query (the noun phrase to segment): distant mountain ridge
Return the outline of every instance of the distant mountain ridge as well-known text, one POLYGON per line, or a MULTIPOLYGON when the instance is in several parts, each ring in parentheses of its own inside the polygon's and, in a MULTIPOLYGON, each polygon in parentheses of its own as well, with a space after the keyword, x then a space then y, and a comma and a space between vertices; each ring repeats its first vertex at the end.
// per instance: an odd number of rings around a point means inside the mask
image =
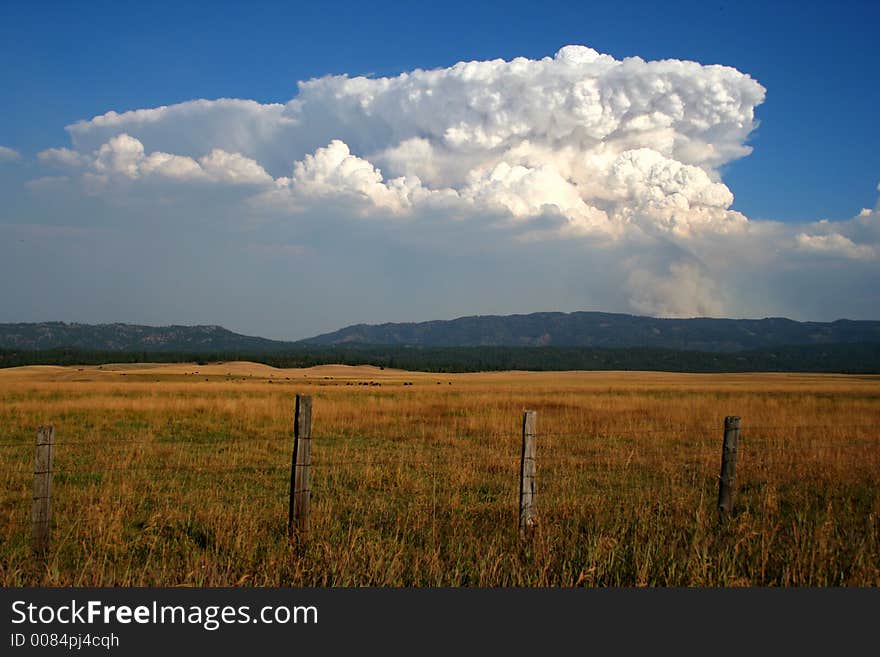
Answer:
POLYGON ((276 352, 293 347, 292 343, 242 335, 214 325, 181 326, 176 325, 159 327, 119 323, 94 325, 59 322, 0 324, 0 348, 26 350, 42 350, 66 347, 88 350, 130 352, 205 352, 222 351, 256 353, 276 352))
POLYGON ((0 349, 31 351, 64 348, 100 351, 271 354, 311 347, 374 345, 434 347, 529 347, 650 348, 710 352, 733 352, 789 346, 815 346, 839 344, 880 344, 880 321, 799 322, 783 318, 749 319, 717 319, 713 318, 669 319, 599 312, 548 312, 505 316, 478 316, 414 323, 359 324, 297 342, 275 340, 239 334, 214 325, 156 327, 118 323, 93 325, 59 322, 0 324, 0 349))
POLYGON ((304 343, 315 345, 370 344, 379 345, 417 345, 429 347, 464 346, 544 346, 622 348, 642 347, 715 352, 730 352, 782 346, 880 342, 880 321, 839 320, 832 322, 800 322, 783 318, 747 319, 723 319, 709 318, 671 319, 598 312, 545 312, 511 316, 472 316, 455 319, 414 323, 359 324, 308 339, 304 343))

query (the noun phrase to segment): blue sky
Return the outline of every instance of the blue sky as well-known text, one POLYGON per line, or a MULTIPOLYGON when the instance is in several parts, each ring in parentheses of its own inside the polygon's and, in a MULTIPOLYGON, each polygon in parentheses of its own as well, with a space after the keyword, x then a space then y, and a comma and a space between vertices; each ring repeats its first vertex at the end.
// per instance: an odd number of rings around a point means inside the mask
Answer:
POLYGON ((0 9, 0 81, 8 96, 0 108, 0 143, 30 154, 65 141, 63 126, 113 109, 118 111, 163 105, 198 98, 236 97, 283 103, 293 94, 296 81, 336 73, 391 75, 416 68, 446 67, 462 60, 547 56, 566 44, 579 43, 619 58, 636 55, 648 59, 678 58, 733 66, 757 79, 768 89, 767 100, 758 110, 760 126, 750 140, 756 152, 729 167, 724 177, 735 196, 734 207, 751 217, 785 220, 844 219, 875 202, 880 169, 880 136, 876 119, 880 100, 880 50, 876 44, 880 7, 877 2, 624 2, 384 3, 200 2, 6 2, 0 9))
MULTIPOLYGON (((33 274, 32 287, 0 288, 0 321, 62 320, 215 323, 274 337, 299 337, 358 321, 413 320, 482 313, 593 309, 675 315, 784 315, 807 320, 876 316, 878 185, 880 181, 878 3, 750 2, 533 2, 361 3, 6 2, 0 8, 1 146, 0 191, 7 200, 0 216, 7 283, 49 250, 58 262, 33 274), (528 152, 511 142, 477 156, 471 145, 431 138, 432 118, 396 113, 389 95, 381 121, 419 124, 398 139, 328 99, 342 87, 315 86, 311 106, 335 119, 312 119, 314 136, 291 133, 274 145, 231 138, 267 121, 269 103, 286 104, 297 96, 297 82, 336 74, 392 79, 419 69, 450 69, 456 62, 553 58, 560 48, 574 43, 615 58, 697 61, 704 69, 661 76, 698 116, 665 151, 662 129, 643 138, 617 135, 576 155, 610 159, 597 169, 572 173, 549 152, 528 152), (64 127, 102 115, 217 98, 251 99, 260 107, 163 118, 150 128, 127 119, 108 127, 92 121, 75 135, 64 127), (264 299, 289 297, 288 281, 315 269, 311 257, 325 266, 318 317, 304 320, 278 308, 266 312, 264 299), (95 260, 95 254, 136 244, 152 250, 153 260, 95 260), (729 110, 723 94, 733 93, 746 128, 737 133, 730 124, 700 125, 729 110), (540 231, 557 220, 549 202, 565 219, 562 232, 581 226, 578 247, 540 231), (187 178, 187 189, 142 182, 172 155, 162 181, 187 178), (766 250, 741 267, 725 253, 735 241, 737 248, 766 250), (243 301, 232 308, 212 291, 218 279, 243 301), (615 177, 624 166, 651 172, 653 183, 615 177), (217 256, 196 266, 186 255, 207 244, 217 256), (389 181, 400 174, 419 182, 402 197, 389 181), (425 136, 431 156, 395 150, 425 136), (697 155, 685 145, 699 128, 698 149, 717 149, 719 156, 697 155), (738 70, 713 88, 714 63, 738 70), (514 270, 528 243, 532 278, 514 270), (407 220, 360 223, 352 218, 382 214, 407 220), (446 193, 466 199, 469 209, 441 205, 446 193), (436 213, 468 219, 438 228, 436 213), (621 188, 612 194, 590 186, 599 179, 621 188), (382 262, 366 261, 354 233, 382 262), (364 188, 364 176, 384 175, 380 187, 364 188), (712 235, 689 228, 697 220, 713 224, 712 235), (61 281, 77 280, 77 292, 57 291, 61 281), (638 235, 621 236, 629 221, 640 226, 638 235), (230 266, 245 248, 248 268, 230 266), (461 249, 462 238, 482 247, 479 253, 461 249), (80 169, 59 169, 62 155, 80 169), (666 183, 673 178, 688 188, 675 191, 666 183), (371 206, 352 206, 352 192, 371 206), (688 211, 671 210, 685 196, 688 211), (413 281, 412 267, 430 268, 413 281), (736 229, 747 217, 749 236, 736 229), (221 159, 202 160, 219 147, 221 159)), ((657 79, 652 71, 633 68, 631 81, 599 81, 636 98, 657 79)), ((489 88, 456 80, 459 109, 489 88)), ((516 87, 494 89, 516 115, 516 87)), ((534 147, 547 126, 519 126, 534 147)), ((510 120, 544 122, 532 112, 510 120)), ((547 139, 552 151, 567 143, 547 139)))

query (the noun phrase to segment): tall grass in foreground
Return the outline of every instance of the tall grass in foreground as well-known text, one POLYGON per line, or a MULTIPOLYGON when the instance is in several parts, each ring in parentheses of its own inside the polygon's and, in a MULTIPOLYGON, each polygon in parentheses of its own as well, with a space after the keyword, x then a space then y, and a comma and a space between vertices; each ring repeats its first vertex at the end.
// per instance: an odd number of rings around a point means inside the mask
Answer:
POLYGON ((213 374, 186 378, 161 371, 109 375, 85 372, 77 382, 54 371, 0 374, 0 581, 3 585, 388 586, 799 586, 880 585, 880 379, 869 377, 589 373, 462 375, 383 373, 382 386, 345 385, 377 377, 375 370, 354 369, 347 377, 323 378, 287 371, 272 382, 213 374), (285 541, 294 396, 298 392, 314 395, 312 537, 305 551, 293 552, 285 541), (41 423, 56 425, 53 550, 45 564, 31 559, 29 543, 34 428, 41 423), (537 531, 526 548, 519 545, 516 529, 521 416, 525 407, 538 410, 537 531), (734 516, 724 527, 717 526, 717 490, 723 416, 743 416, 734 516))

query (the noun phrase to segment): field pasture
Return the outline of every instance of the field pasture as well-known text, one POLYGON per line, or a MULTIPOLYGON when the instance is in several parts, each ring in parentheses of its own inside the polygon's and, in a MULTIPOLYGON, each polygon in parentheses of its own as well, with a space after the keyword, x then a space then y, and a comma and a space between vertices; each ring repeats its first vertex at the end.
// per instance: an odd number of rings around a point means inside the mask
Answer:
POLYGON ((681 374, 638 372, 525 372, 434 374, 365 367, 327 366, 290 370, 239 363, 12 368, 0 371, 0 582, 5 586, 880 586, 880 376, 780 374, 681 374), (313 396, 311 540, 302 550, 291 550, 286 538, 294 405, 297 392, 313 396), (56 428, 51 552, 43 560, 30 554, 30 531, 36 426, 50 424, 56 428), (518 542, 517 522, 522 413, 537 410, 536 531, 528 544, 518 542), (742 417, 734 515, 719 526, 717 502, 723 420, 728 414, 742 417))

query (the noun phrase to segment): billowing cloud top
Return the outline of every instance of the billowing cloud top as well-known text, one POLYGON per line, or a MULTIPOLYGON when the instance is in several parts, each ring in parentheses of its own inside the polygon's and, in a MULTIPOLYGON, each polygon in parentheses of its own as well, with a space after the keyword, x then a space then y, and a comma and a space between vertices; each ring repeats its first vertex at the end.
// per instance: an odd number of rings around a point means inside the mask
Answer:
POLYGON ((717 167, 751 151, 744 141, 755 126, 754 109, 764 99, 764 87, 736 69, 675 60, 647 62, 639 58, 615 59, 583 46, 565 46, 553 58, 461 62, 449 68, 413 71, 389 78, 331 76, 300 83, 298 95, 285 105, 232 99, 202 100, 123 113, 111 112, 67 127, 75 148, 46 150, 40 157, 61 164, 86 164, 93 187, 115 179, 128 181, 161 177, 171 180, 263 185, 272 190, 264 196, 276 203, 286 195, 289 210, 302 210, 312 198, 334 196, 362 203, 359 214, 405 214, 427 204, 445 203, 466 212, 493 212, 525 225, 536 217, 556 216, 560 230, 618 236, 630 229, 687 236, 699 229, 734 230, 746 219, 729 209, 734 197, 718 176, 717 167))

